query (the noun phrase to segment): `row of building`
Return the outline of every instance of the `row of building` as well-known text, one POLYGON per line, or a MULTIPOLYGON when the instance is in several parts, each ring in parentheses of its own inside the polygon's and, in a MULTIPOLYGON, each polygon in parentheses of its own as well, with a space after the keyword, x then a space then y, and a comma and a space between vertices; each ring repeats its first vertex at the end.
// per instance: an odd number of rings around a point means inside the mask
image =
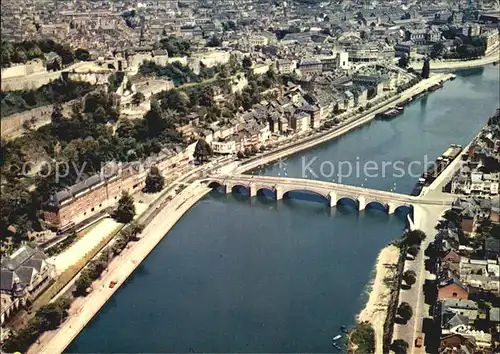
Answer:
POLYGON ((433 308, 434 323, 440 334, 439 353, 491 353, 500 339, 500 304, 498 296, 500 288, 500 251, 498 202, 495 210, 491 203, 485 203, 481 200, 471 198, 456 200, 450 212, 458 216, 458 225, 455 220, 442 223, 434 242, 434 248, 436 252, 435 266, 437 291, 437 301, 433 308), (473 218, 484 225, 493 225, 488 232, 481 234, 473 232, 471 214, 474 214, 473 218))
POLYGON ((450 184, 451 189, 451 193, 475 196, 497 196, 499 193, 500 175, 499 171, 500 161, 500 109, 498 109, 495 115, 490 119, 490 123, 483 128, 480 133, 471 144, 466 154, 461 168, 453 177, 450 184))

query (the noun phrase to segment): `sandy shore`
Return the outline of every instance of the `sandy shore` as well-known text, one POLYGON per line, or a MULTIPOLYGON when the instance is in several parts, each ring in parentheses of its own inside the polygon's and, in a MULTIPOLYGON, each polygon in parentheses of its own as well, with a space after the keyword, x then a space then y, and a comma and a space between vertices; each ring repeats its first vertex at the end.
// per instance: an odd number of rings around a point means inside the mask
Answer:
POLYGON ((385 278, 393 276, 394 271, 399 255, 399 249, 396 247, 391 245, 384 248, 379 254, 376 265, 376 274, 372 284, 368 301, 365 307, 358 316, 358 321, 361 322, 367 321, 371 323, 375 331, 376 353, 383 353, 383 328, 386 317, 389 297, 389 290, 384 281, 385 278))

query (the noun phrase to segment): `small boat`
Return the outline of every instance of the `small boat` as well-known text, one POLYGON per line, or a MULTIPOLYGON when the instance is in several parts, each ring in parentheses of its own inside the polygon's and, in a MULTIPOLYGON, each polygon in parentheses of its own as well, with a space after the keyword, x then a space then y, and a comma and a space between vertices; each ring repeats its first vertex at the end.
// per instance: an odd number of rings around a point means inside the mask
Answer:
POLYGON ((348 334, 348 330, 346 326, 342 325, 340 328, 343 333, 348 334))
POLYGON ((332 343, 332 346, 341 351, 342 351, 342 348, 335 343, 332 343))
POLYGON ((332 340, 335 341, 341 338, 343 336, 339 334, 340 335, 336 335, 335 338, 334 336, 332 340))

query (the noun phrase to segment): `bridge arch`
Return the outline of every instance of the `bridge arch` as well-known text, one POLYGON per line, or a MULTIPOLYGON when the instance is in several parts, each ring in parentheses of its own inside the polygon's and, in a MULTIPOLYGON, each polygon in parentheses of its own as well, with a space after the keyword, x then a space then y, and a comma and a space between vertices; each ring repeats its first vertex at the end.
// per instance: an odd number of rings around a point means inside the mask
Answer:
POLYGON ((413 206, 410 204, 398 204, 400 205, 395 205, 393 213, 395 214, 412 215, 413 213, 413 206))
POLYGON ((337 206, 341 205, 346 206, 352 206, 358 210, 360 205, 359 201, 357 198, 350 196, 341 196, 337 198, 335 205, 337 206))
POLYGON ((366 203, 366 208, 369 209, 383 210, 384 211, 389 212, 390 206, 388 203, 382 202, 377 200, 373 200, 366 203))
POLYGON ((314 190, 297 188, 298 189, 290 189, 285 191, 282 195, 282 199, 294 199, 301 200, 310 201, 329 204, 330 201, 328 196, 326 196, 322 193, 314 190))
POLYGON ((250 195, 250 187, 247 185, 245 185, 240 183, 236 183, 232 185, 226 185, 226 189, 230 187, 230 191, 231 193, 235 192, 243 195, 248 196, 250 195))
POLYGON ((216 189, 223 187, 225 185, 218 181, 207 181, 205 182, 209 188, 216 189))
POLYGON ((255 186, 256 194, 257 195, 258 195, 275 199, 276 197, 276 192, 275 188, 271 186, 259 185, 260 186, 255 186))

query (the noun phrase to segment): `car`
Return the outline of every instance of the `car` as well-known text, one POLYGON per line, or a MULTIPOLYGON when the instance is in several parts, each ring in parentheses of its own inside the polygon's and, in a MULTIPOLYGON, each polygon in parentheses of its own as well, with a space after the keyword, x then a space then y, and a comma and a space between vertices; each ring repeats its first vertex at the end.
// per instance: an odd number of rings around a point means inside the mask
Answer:
POLYGON ((114 288, 114 287, 117 283, 117 281, 113 280, 109 283, 109 288, 114 288))
POLYGON ((418 348, 422 347, 423 342, 423 338, 422 336, 418 336, 415 341, 415 347, 419 347, 418 348))

